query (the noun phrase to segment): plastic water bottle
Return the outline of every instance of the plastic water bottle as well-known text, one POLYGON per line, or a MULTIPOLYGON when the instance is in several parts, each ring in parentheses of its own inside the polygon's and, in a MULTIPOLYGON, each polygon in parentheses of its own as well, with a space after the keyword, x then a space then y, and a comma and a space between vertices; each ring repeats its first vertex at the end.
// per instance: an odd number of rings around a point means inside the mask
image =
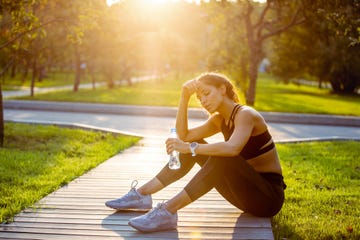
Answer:
MULTIPOLYGON (((179 158, 179 152, 175 150, 171 152, 169 156, 170 156, 169 160, 169 164, 168 165, 170 169, 175 170, 179 169, 181 166, 181 164, 179 158)), ((170 134, 169 138, 178 138, 176 131, 176 128, 172 128, 170 134)))

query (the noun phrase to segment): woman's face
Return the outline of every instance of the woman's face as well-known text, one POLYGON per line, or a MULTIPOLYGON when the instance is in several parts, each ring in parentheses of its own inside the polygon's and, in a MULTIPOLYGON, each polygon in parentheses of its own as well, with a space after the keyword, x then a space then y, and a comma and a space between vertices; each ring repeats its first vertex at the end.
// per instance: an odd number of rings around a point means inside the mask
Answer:
POLYGON ((217 110, 223 99, 222 88, 218 88, 214 86, 206 84, 202 82, 198 81, 197 86, 197 91, 196 93, 199 100, 201 104, 209 113, 213 113, 217 110))

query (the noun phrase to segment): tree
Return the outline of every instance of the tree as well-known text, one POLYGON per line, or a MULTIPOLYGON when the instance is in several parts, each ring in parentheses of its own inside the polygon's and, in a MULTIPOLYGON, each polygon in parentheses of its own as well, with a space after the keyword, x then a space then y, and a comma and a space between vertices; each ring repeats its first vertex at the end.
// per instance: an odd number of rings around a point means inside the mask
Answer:
MULTIPOLYGON (((5 54, 8 59, 3 68, 0 74, 4 75, 11 66, 15 70, 15 63, 17 59, 17 54, 21 52, 26 52, 28 58, 26 63, 32 66, 32 75, 31 94, 34 95, 35 77, 40 76, 39 71, 39 62, 46 61, 49 47, 42 39, 46 36, 46 27, 56 23, 62 23, 64 31, 68 35, 68 39, 77 44, 79 44, 84 31, 96 25, 96 18, 99 12, 97 10, 100 3, 96 0, 88 1, 69 1, 55 0, 51 1, 43 0, 21 1, 4 0, 0 0, 0 51, 5 54), (62 13, 73 13, 72 15, 62 13), (72 12, 75 8, 76 12, 72 12)), ((0 143, 3 144, 4 133, 3 106, 3 100, 1 95, 0 104, 0 143)))
MULTIPOLYGON (((249 105, 254 105, 255 101, 256 85, 258 74, 258 68, 265 55, 264 50, 264 43, 267 39, 280 34, 295 26, 304 22, 304 18, 302 14, 302 6, 299 1, 286 1, 282 0, 274 1, 268 1, 262 4, 249 0, 243 0, 236 3, 232 3, 225 1, 216 4, 222 8, 231 5, 229 8, 237 8, 237 13, 221 16, 230 22, 224 21, 229 25, 225 26, 232 31, 235 31, 238 36, 237 42, 230 41, 232 45, 243 45, 240 51, 232 52, 228 51, 228 58, 238 59, 240 55, 240 68, 246 71, 242 75, 248 79, 249 83, 246 89, 246 103, 249 105), (232 26, 236 26, 236 28, 229 28, 232 26)), ((228 38, 228 34, 224 37, 228 38)))
POLYGON ((306 19, 306 23, 282 35, 274 41, 276 49, 272 58, 273 65, 272 70, 276 75, 284 79, 297 78, 314 78, 318 80, 320 88, 323 82, 330 82, 334 92, 341 93, 353 93, 356 87, 360 85, 360 56, 359 54, 360 46, 357 42, 359 35, 358 29, 360 28, 360 2, 351 0, 343 1, 328 1, 304 2, 308 7, 305 12, 306 19))
MULTIPOLYGON (((0 52, 9 47, 13 47, 17 50, 22 42, 17 40, 21 40, 28 35, 32 38, 31 33, 36 30, 49 23, 41 24, 36 16, 35 17, 34 11, 38 6, 42 6, 46 2, 41 0, 35 1, 23 1, 1 0, 0 10, 1 14, 1 35, 0 52)), ((4 135, 3 103, 2 93, 1 95, 0 104, 0 140, 1 146, 3 145, 4 135)), ((13 62, 14 56, 11 56, 9 63, 2 71, 2 75, 6 72, 7 68, 9 68, 13 62)))

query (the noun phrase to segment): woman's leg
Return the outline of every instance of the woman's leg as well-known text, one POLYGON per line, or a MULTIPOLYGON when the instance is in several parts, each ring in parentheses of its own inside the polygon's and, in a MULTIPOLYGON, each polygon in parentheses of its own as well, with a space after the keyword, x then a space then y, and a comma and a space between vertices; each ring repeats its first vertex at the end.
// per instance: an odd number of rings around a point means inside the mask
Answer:
POLYGON ((141 194, 142 195, 147 195, 155 193, 159 191, 165 187, 156 177, 155 177, 137 189, 137 192, 141 194))
POLYGON ((181 168, 177 170, 170 170, 167 163, 156 176, 146 183, 137 189, 138 192, 143 195, 153 194, 157 192, 186 175, 191 169, 195 163, 199 163, 201 165, 205 162, 208 156, 201 156, 193 157, 189 154, 180 154, 179 156, 181 163, 181 168))
POLYGON ((226 173, 224 179, 225 184, 222 184, 215 187, 221 195, 235 206, 244 211, 262 217, 270 217, 275 215, 282 207, 284 200, 284 185, 282 176, 280 174, 270 173, 271 175, 275 175, 275 181, 270 181, 262 174, 255 171, 250 165, 243 161, 242 167, 239 167, 238 164, 234 163, 229 164, 225 169, 226 173))
POLYGON ((271 215, 278 211, 281 207, 283 199, 280 189, 274 189, 273 185, 268 182, 247 163, 242 159, 238 157, 213 157, 208 159, 201 169, 181 192, 172 199, 167 202, 167 209, 171 212, 175 212, 179 209, 194 201, 215 187, 223 197, 235 206, 244 211, 263 216, 271 215))
MULTIPOLYGON (((140 187, 137 191, 141 194, 146 195, 155 193, 159 191, 174 182, 186 175, 189 172, 196 162, 201 166, 205 163, 209 156, 200 155, 193 157, 189 154, 181 154, 180 152, 179 157, 181 164, 181 168, 176 170, 170 170, 167 163, 162 169, 156 176, 146 183, 140 187)), ((203 143, 207 143, 205 140, 201 139, 196 142, 203 143)))

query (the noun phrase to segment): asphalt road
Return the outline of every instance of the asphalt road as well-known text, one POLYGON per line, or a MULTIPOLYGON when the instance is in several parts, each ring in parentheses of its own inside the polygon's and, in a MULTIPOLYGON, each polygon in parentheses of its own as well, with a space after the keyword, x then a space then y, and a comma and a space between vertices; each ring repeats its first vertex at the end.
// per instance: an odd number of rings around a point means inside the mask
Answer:
MULTIPOLYGON (((144 116, 130 115, 108 114, 64 112, 42 111, 4 109, 4 119, 8 121, 40 122, 55 123, 78 124, 83 124, 101 128, 107 128, 143 136, 166 138, 170 130, 175 125, 175 118, 171 117, 164 117, 144 116)), ((269 123, 270 131, 275 141, 302 140, 306 140, 316 138, 322 139, 333 138, 343 138, 360 139, 360 127, 354 127, 331 126, 313 125, 294 124, 278 123, 269 123)), ((194 126, 204 121, 201 119, 189 119, 189 125, 194 126)), ((218 135, 209 139, 210 142, 220 140, 222 136, 218 135)))

